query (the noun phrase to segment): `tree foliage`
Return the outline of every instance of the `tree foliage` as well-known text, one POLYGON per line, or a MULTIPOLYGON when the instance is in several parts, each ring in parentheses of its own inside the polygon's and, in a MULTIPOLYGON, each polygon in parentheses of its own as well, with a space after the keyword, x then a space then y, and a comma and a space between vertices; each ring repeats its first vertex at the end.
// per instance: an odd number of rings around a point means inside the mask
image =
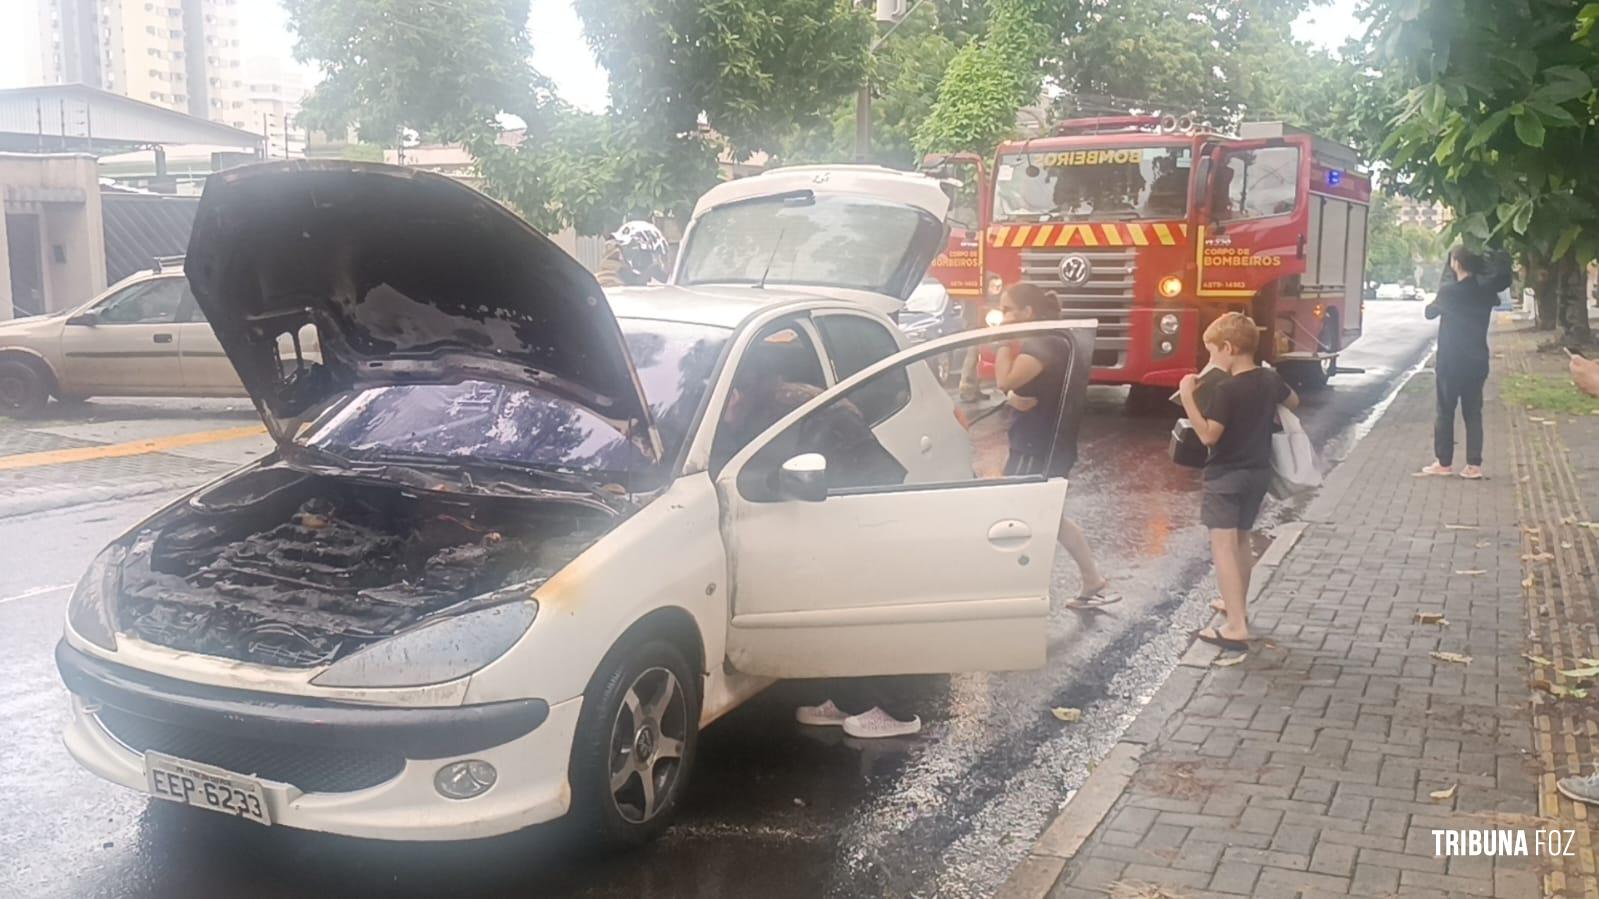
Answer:
POLYGON ((1074 4, 1057 0, 989 0, 984 34, 967 42, 953 57, 939 85, 938 93, 927 120, 916 130, 916 145, 924 152, 976 151, 985 153, 1014 130, 1016 111, 1038 101, 1044 85, 1045 64, 1060 47, 1068 25, 1075 17, 1074 4))
POLYGON ((458 139, 474 131, 492 128, 499 112, 527 113, 534 107, 544 81, 526 63, 531 50, 527 33, 529 0, 459 0, 423 2, 412 0, 283 0, 296 41, 293 52, 298 61, 315 63, 323 76, 306 100, 300 120, 310 128, 340 135, 353 126, 365 140, 392 145, 403 130, 411 130, 458 139))
MULTIPOLYGON (((1393 177, 1410 194, 1446 203, 1455 213, 1454 233, 1475 244, 1499 242, 1521 254, 1546 293, 1599 255, 1599 184, 1589 175, 1599 145, 1594 84, 1599 75, 1599 42, 1585 11, 1597 9, 1562 0, 1373 0, 1369 51, 1383 75, 1368 88, 1377 101, 1367 108, 1366 132, 1388 132, 1379 150, 1393 177)), ((1562 298, 1569 340, 1588 340, 1585 301, 1578 290, 1562 298)))

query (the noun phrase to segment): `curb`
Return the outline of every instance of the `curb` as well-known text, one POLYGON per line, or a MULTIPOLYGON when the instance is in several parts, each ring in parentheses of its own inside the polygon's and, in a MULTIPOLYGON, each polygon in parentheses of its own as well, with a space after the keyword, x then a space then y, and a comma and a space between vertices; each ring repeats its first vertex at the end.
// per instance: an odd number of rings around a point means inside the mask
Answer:
MULTIPOLYGON (((1166 721, 1189 702, 1220 650, 1213 645, 1195 639, 1156 693, 1080 787, 1075 791, 997 892, 994 899, 1045 899, 1069 862, 1104 819, 1135 776, 1143 750, 1157 739, 1166 721)), ((1276 536, 1256 564, 1250 599, 1270 586, 1280 565, 1310 526, 1310 522, 1296 521, 1281 525, 1276 536)))
POLYGON ((161 492, 188 489, 206 481, 207 477, 146 480, 118 484, 113 486, 85 487, 72 490, 64 502, 60 490, 43 490, 31 494, 0 499, 0 520, 37 513, 61 511, 85 505, 123 500, 161 492))

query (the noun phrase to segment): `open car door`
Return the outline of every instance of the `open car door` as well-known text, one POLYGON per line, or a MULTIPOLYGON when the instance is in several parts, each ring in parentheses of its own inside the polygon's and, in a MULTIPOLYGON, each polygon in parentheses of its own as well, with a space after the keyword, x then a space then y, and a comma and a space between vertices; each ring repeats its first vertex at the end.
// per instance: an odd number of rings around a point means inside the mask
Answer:
POLYGON ((1043 665, 1051 572, 1067 480, 1045 474, 1067 470, 1075 454, 1076 429, 1085 407, 1096 323, 1079 321, 1026 323, 938 339, 878 361, 789 413, 736 454, 716 477, 733 577, 727 657, 738 672, 783 678, 1021 669, 1043 665), (905 370, 940 354, 1009 339, 1059 359, 1060 392, 1042 444, 1031 447, 1029 469, 1013 473, 1004 417, 990 416, 970 430, 980 475, 948 471, 935 478, 909 474, 924 442, 909 431, 873 430, 855 403, 890 384, 917 383, 905 370))

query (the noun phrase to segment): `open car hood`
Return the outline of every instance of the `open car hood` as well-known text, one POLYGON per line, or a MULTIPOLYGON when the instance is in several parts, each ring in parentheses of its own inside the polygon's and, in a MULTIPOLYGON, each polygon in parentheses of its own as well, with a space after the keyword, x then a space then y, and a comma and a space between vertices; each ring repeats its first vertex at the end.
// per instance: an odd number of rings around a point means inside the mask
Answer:
POLYGON ((876 305, 886 299, 895 310, 909 297, 947 241, 949 198, 939 181, 927 176, 868 165, 818 165, 781 168, 717 185, 700 197, 680 249, 673 283, 691 286, 740 285, 811 289, 876 305))
POLYGON ((514 213, 473 189, 446 176, 388 165, 325 160, 304 160, 240 167, 208 178, 184 263, 195 298, 275 438, 285 444, 307 422, 344 396, 375 386, 484 380, 532 386, 577 403, 612 423, 652 458, 659 459, 659 443, 620 329, 594 278, 584 267, 514 213), (321 360, 296 357, 307 327, 315 327, 321 360))

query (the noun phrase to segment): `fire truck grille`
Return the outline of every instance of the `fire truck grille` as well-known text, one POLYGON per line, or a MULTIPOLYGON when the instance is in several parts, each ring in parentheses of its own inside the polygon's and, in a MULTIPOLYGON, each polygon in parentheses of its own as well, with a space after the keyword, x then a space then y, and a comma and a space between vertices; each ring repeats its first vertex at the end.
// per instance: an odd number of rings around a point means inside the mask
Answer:
POLYGON ((1103 367, 1121 367, 1125 362, 1130 339, 1130 312, 1134 304, 1134 286, 1135 250, 1130 247, 1074 247, 1069 249, 1023 250, 1021 254, 1022 280, 1054 292, 1060 298, 1063 317, 1095 317, 1099 323, 1093 364, 1103 367), (1088 263, 1089 271, 1086 280, 1079 284, 1068 284, 1061 274, 1062 261, 1069 256, 1081 255, 1088 263))

